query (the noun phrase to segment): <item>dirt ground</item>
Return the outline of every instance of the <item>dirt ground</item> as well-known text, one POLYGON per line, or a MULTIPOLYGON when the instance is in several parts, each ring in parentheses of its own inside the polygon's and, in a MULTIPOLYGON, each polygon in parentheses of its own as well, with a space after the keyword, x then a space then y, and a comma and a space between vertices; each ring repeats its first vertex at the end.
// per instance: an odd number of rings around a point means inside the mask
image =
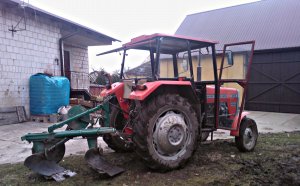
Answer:
POLYGON ((82 155, 75 155, 67 157, 60 164, 64 167, 74 171, 78 174, 77 175, 62 182, 58 183, 52 180, 47 180, 29 170, 21 163, 0 165, 0 185, 99 185, 118 185, 122 186, 137 185, 300 185, 300 132, 290 132, 292 133, 260 134, 257 146, 254 152, 248 153, 240 153, 235 146, 233 139, 229 139, 210 141, 205 142, 200 145, 192 158, 184 168, 164 173, 154 172, 150 170, 140 161, 134 153, 107 153, 104 155, 107 160, 126 169, 126 172, 114 178, 105 178, 89 168, 86 164, 82 155))
MULTIPOLYGON (((6 125, 0 126, 0 164, 11 163, 23 162, 27 157, 31 155, 31 151, 32 145, 25 141, 21 141, 20 137, 28 133, 38 133, 42 132, 47 131, 48 127, 53 124, 47 123, 27 122, 18 124, 6 125)), ((257 124, 259 133, 272 133, 285 132, 300 131, 300 114, 281 113, 277 113, 256 111, 251 111, 249 117, 255 120, 257 124)), ((74 138, 66 143, 66 152, 65 156, 68 156, 72 154, 82 155, 88 150, 87 141, 79 138, 74 138)), ((233 138, 230 135, 230 131, 220 130, 214 132, 214 139, 224 139, 233 138)), ((102 139, 103 138, 98 138, 98 143, 103 147, 105 152, 112 152, 110 150, 102 139)), ((64 128, 60 129, 64 131, 64 128)))

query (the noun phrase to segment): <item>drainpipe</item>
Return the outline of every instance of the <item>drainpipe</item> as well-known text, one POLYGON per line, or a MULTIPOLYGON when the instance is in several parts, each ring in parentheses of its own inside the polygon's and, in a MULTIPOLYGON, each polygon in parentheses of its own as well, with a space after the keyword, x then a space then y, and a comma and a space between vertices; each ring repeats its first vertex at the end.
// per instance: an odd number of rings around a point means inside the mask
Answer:
POLYGON ((64 43, 63 42, 64 40, 69 38, 77 34, 78 34, 79 31, 76 31, 72 33, 62 37, 59 40, 59 44, 60 58, 61 72, 61 76, 65 76, 64 61, 63 53, 64 49, 64 45, 63 47, 64 43))

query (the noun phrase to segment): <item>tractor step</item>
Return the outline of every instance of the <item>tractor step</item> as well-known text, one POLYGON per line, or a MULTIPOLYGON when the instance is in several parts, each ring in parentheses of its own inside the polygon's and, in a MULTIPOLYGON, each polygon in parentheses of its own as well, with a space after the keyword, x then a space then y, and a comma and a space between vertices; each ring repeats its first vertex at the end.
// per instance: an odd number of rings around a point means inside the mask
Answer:
POLYGON ((38 154, 34 154, 26 158, 24 165, 33 171, 47 178, 53 178, 54 180, 59 182, 64 180, 68 177, 72 177, 76 175, 76 173, 66 169, 57 164, 55 161, 51 161, 46 159, 44 154, 42 153, 36 153, 38 154))
POLYGON ((89 166, 96 171, 101 174, 106 174, 112 177, 117 175, 120 174, 125 171, 123 168, 113 165, 105 160, 104 159, 101 155, 98 148, 93 148, 89 150, 88 150, 85 155, 85 159, 89 166))

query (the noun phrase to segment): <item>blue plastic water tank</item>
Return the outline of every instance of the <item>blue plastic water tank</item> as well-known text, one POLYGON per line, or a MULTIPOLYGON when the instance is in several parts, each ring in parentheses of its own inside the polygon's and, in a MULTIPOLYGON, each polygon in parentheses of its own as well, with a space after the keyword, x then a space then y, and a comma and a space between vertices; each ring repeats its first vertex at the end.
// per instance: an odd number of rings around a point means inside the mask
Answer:
POLYGON ((41 115, 57 113, 58 107, 69 105, 70 89, 70 84, 69 80, 65 77, 53 77, 43 74, 35 74, 30 77, 30 111, 32 115, 41 115))

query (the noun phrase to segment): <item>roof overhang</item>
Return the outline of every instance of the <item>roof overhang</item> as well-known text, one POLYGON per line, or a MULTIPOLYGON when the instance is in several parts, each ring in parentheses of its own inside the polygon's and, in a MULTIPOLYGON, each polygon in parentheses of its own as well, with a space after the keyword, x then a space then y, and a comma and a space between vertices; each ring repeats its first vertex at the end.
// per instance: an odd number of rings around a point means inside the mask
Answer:
MULTIPOLYGON (((108 45, 112 44, 113 41, 119 41, 120 43, 120 40, 114 38, 109 36, 90 28, 72 21, 56 15, 36 7, 29 4, 26 6, 26 10, 34 12, 38 17, 38 15, 46 17, 53 21, 57 21, 57 22, 61 23, 61 33, 63 38, 72 35, 64 40, 73 44, 84 46, 91 46, 108 45)), ((2 0, 1 2, 5 3, 12 8, 19 6, 20 6, 23 2, 19 0, 2 0)))

